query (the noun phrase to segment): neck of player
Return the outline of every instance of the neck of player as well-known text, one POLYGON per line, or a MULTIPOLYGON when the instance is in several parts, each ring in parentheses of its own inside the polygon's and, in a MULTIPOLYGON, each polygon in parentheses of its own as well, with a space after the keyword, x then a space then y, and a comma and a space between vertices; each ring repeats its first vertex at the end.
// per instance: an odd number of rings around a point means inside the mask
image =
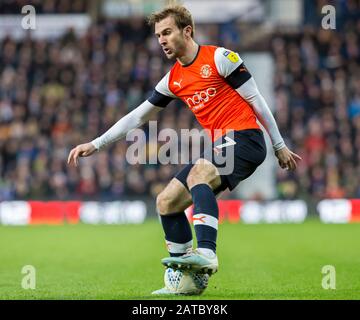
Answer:
POLYGON ((187 46, 185 52, 183 56, 177 58, 177 59, 181 65, 187 65, 191 63, 195 58, 197 54, 199 49, 199 45, 193 40, 191 38, 191 40, 187 46))

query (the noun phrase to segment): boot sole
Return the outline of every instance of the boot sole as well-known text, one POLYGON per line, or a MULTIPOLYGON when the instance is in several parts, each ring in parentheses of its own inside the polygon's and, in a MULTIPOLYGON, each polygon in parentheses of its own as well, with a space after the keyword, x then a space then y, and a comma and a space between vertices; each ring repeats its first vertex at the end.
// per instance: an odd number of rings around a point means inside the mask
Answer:
POLYGON ((217 272, 218 271, 218 267, 216 267, 209 265, 201 266, 188 264, 174 263, 168 262, 166 263, 162 263, 165 267, 174 269, 175 270, 182 270, 195 271, 197 272, 211 275, 217 272))

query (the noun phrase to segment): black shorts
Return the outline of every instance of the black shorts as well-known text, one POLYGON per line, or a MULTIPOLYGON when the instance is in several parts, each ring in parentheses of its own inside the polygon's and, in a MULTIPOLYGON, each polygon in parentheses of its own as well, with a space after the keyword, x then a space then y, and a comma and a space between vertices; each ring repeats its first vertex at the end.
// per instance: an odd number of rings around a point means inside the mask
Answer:
MULTIPOLYGON (((205 150, 205 152, 201 154, 200 158, 205 158, 215 165, 218 169, 221 179, 221 186, 213 192, 216 194, 226 189, 233 190, 239 183, 239 182, 248 178, 265 159, 266 155, 266 146, 262 130, 258 129, 246 129, 248 130, 233 131, 229 134, 223 136, 213 143, 210 149, 205 150), (226 144, 224 147, 220 146, 226 144)), ((175 176, 188 190, 188 188, 186 181, 190 171, 197 159, 186 166, 175 176)))

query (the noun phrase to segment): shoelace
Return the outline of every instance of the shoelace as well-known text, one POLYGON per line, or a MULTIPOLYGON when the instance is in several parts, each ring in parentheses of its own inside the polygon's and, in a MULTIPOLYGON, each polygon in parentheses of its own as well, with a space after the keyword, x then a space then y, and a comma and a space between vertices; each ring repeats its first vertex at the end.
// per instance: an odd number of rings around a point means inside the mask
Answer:
POLYGON ((193 249, 192 247, 187 249, 185 254, 184 255, 184 256, 188 256, 195 255, 197 253, 196 249, 193 249))

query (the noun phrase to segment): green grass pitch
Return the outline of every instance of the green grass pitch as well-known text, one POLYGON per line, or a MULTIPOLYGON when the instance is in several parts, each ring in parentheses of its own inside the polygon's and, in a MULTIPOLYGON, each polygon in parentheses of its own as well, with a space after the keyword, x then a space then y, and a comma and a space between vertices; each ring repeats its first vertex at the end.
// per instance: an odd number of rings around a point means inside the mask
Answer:
MULTIPOLYGON (((167 255, 164 242, 162 228, 156 219, 140 225, 100 226, 82 225, 9 227, 0 226, 0 299, 154 299, 150 292, 163 286, 164 269, 160 263, 160 259, 167 255), (21 270, 24 265, 33 265, 36 269, 36 290, 22 289, 21 282, 24 275, 21 270)), ((219 229, 218 242, 219 272, 210 279, 209 287, 202 296, 166 298, 162 297, 157 299, 360 299, 360 224, 340 225, 325 225, 315 221, 309 221, 299 225, 266 225, 222 224, 219 229), (336 289, 324 290, 321 285, 324 276, 321 272, 323 265, 333 265, 336 270, 336 289)))

